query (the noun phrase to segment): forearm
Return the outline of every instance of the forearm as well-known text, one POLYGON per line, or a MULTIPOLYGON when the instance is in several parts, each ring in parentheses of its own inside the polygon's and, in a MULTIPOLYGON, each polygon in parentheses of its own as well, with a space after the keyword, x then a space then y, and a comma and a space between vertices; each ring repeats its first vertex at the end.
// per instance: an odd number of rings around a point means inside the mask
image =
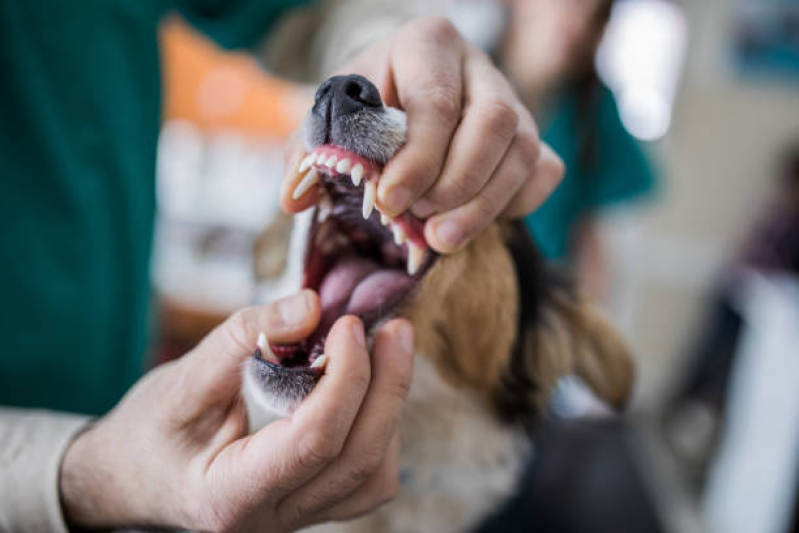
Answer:
POLYGON ((49 412, 8 409, 0 409, 0 509, 0 530, 4 532, 66 532, 67 528, 62 514, 59 492, 59 470, 64 453, 73 439, 89 423, 86 417, 49 412))

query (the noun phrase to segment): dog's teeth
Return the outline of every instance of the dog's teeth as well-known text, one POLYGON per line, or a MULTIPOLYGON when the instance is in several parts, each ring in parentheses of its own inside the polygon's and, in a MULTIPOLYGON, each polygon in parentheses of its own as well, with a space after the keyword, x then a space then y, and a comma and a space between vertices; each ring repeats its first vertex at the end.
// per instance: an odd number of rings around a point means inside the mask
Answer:
POLYGON ((257 345, 259 349, 260 349, 262 353, 268 350, 269 350, 268 344, 267 341, 265 334, 262 332, 260 332, 257 341, 257 345))
POLYGON ((392 219, 386 215, 382 213, 380 215, 380 220, 382 225, 387 226, 392 222, 392 219))
POLYGON ((295 189, 291 197, 295 200, 299 199, 302 196, 312 187, 318 182, 318 174, 316 170, 310 170, 300 182, 295 189))
POLYGON ((321 356, 317 357, 317 358, 312 364, 309 368, 321 368, 325 366, 326 362, 326 357, 323 353, 321 356))
POLYGON ((351 167, 351 163, 349 159, 345 158, 338 162, 336 166, 336 171, 339 173, 343 174, 349 172, 349 171, 351 167))
POLYGON ((270 347, 265 335, 262 331, 258 337, 257 341, 257 345, 261 353, 261 358, 267 361, 275 362, 279 362, 279 360, 273 352, 270 347))
POLYGON ((419 269, 423 261, 425 253, 424 249, 409 241, 408 246, 408 255, 407 270, 409 275, 413 276, 419 269))
POLYGON ((374 209, 376 201, 376 183, 367 180, 364 187, 363 206, 362 210, 363 218, 368 219, 371 215, 374 209))
POLYGON ((336 166, 337 161, 337 157, 333 154, 325 163, 325 164, 328 168, 332 168, 336 166))
POLYGON ((324 165, 327 159, 325 155, 322 153, 317 154, 315 161, 317 165, 324 165))
POLYGON ((319 203, 317 214, 317 221, 321 223, 325 222, 328 218, 332 211, 332 204, 330 199, 328 196, 324 195, 319 203))
POLYGON ((394 224, 391 228, 392 230, 395 244, 400 245, 404 243, 408 239, 404 231, 399 224, 394 224))
POLYGON ((315 159, 313 155, 309 155, 303 159, 298 169, 299 173, 303 173, 314 163, 315 159))
POLYGON ((351 178, 353 183, 356 187, 360 185, 362 179, 364 174, 364 167, 360 164, 355 164, 351 171, 351 178))

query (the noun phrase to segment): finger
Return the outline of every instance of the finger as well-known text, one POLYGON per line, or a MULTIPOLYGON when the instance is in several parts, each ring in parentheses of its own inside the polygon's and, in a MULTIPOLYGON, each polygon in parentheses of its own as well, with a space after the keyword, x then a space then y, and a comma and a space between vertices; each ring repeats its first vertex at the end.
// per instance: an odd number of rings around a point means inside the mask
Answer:
POLYGON ((395 434, 386 453, 384 461, 380 467, 363 485, 337 504, 325 510, 306 524, 330 521, 340 521, 353 519, 369 512, 389 502, 395 498, 400 486, 400 464, 401 442, 398 434, 395 434))
POLYGON ((515 95, 509 85, 483 52, 472 52, 464 63, 465 95, 464 116, 454 134, 441 175, 423 197, 413 205, 412 210, 419 217, 426 218, 437 212, 450 210, 466 203, 477 195, 495 171, 514 138, 519 121, 515 95))
POLYGON ((511 147, 494 175, 479 195, 465 205, 430 218, 425 225, 425 238, 432 247, 442 253, 452 253, 471 241, 501 213, 532 172, 533 163, 529 157, 529 149, 522 140, 523 136, 517 135, 511 147))
POLYGON ((396 432, 408 392, 412 374, 413 329, 406 320, 395 320, 382 327, 376 336, 372 369, 372 381, 359 414, 340 456, 302 488, 281 503, 282 512, 299 516, 316 513, 352 493, 374 475, 385 461, 386 452, 396 432))
POLYGON ((541 152, 533 173, 523 185, 502 213, 502 217, 513 218, 526 216, 540 207, 562 181, 565 173, 565 166, 560 157, 546 144, 541 143, 541 152))
POLYGON ((427 191, 440 174, 452 135, 461 117, 462 93, 462 63, 463 47, 457 32, 451 23, 441 18, 427 18, 410 25, 406 31, 398 36, 394 44, 391 57, 395 87, 399 104, 407 113, 408 129, 406 144, 386 166, 379 182, 378 202, 383 212, 391 216, 398 216, 427 191))
POLYGON ((313 186, 304 193, 295 199, 294 194, 297 187, 304 177, 311 171, 307 169, 301 173, 299 169, 301 163, 307 154, 299 138, 299 134, 295 136, 290 142, 287 151, 285 175, 283 181, 280 197, 281 208, 288 213, 298 213, 316 204, 319 196, 319 186, 313 186))
POLYGON ((213 397, 213 392, 219 389, 230 389, 237 394, 238 389, 235 385, 240 379, 240 364, 253 354, 259 334, 264 331, 270 341, 279 344, 290 344, 308 337, 317 326, 321 313, 319 298, 314 291, 305 289, 296 294, 272 303, 249 307, 239 310, 204 338, 202 342, 181 361, 187 368, 187 380, 191 384, 190 388, 196 395, 213 397))
POLYGON ((225 458, 219 457, 219 469, 230 469, 224 476, 232 493, 243 490, 256 494, 283 496, 302 485, 339 456, 370 383, 370 362, 365 343, 362 323, 356 317, 348 316, 338 320, 331 329, 325 347, 327 362, 324 374, 312 392, 300 405, 291 418, 276 421, 252 435, 233 444, 224 450, 225 458))

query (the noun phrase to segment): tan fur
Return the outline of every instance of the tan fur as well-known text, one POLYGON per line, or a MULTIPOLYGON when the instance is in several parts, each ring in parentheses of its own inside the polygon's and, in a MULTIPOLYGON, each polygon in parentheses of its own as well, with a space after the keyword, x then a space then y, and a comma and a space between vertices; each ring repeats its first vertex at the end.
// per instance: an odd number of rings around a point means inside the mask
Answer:
POLYGON ((487 394, 498 386, 516 337, 518 306, 518 289, 509 252, 502 239, 499 226, 495 225, 484 232, 475 242, 459 253, 442 257, 426 276, 409 306, 402 314, 411 320, 416 330, 418 351, 431 357, 441 375, 455 385, 471 388, 487 394))
MULTIPOLYGON (((511 234, 499 224, 494 224, 462 252, 441 258, 426 277, 404 314, 416 326, 418 351, 431 357, 441 375, 453 385, 477 390, 491 398, 502 385, 501 376, 508 369, 513 346, 518 334, 518 286, 515 270, 506 242, 511 234)), ((529 340, 524 369, 510 369, 510 371, 527 371, 538 386, 531 393, 531 401, 543 410, 558 379, 564 375, 575 374, 584 380, 600 398, 618 408, 623 407, 631 388, 633 367, 631 355, 616 331, 594 306, 582 297, 553 289, 543 303, 540 319, 527 331, 522 332, 529 340)))

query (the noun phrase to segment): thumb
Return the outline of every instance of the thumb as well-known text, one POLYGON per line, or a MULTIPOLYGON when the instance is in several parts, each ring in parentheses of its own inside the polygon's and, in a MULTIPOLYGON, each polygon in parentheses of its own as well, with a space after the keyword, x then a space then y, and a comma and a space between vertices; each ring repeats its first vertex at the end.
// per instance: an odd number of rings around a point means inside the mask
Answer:
POLYGON ((200 396, 209 396, 216 400, 219 394, 237 394, 240 388, 241 376, 241 364, 254 353, 258 336, 262 331, 271 342, 282 344, 296 343, 308 337, 317 326, 321 313, 319 298, 314 291, 305 289, 296 294, 271 303, 244 308, 235 313, 203 339, 200 344, 183 358, 182 364, 186 364, 191 386, 200 396))

